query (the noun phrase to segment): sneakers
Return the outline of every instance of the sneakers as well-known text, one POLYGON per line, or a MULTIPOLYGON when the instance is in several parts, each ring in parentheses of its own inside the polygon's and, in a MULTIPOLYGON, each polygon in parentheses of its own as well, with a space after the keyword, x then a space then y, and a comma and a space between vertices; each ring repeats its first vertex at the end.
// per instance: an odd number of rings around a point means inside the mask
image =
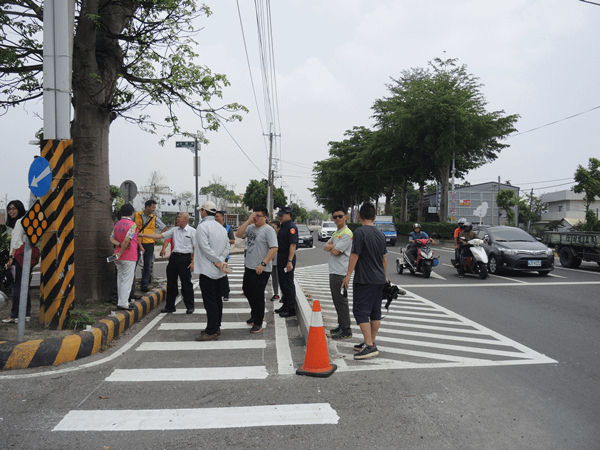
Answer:
POLYGON ((339 325, 335 328, 330 330, 330 334, 335 334, 343 330, 341 328, 339 325))
MULTIPOLYGON (((365 342, 362 342, 362 343, 355 345, 354 345, 353 349, 358 352, 360 352, 364 347, 366 345, 365 342)), ((372 344, 375 345, 375 344, 376 343, 372 344)))
MULTIPOLYGON (((221 331, 220 327, 217 331, 217 336, 220 336, 221 335, 221 331)), ((206 330, 202 330, 201 333, 201 335, 205 335, 206 334, 206 330)))
MULTIPOLYGON (((18 324, 18 318, 14 318, 10 317, 6 319, 3 319, 2 322, 4 323, 13 323, 18 324)), ((25 320, 26 322, 30 322, 31 318, 30 316, 26 316, 25 320)))
MULTIPOLYGON (((379 354, 377 347, 374 344, 372 347, 364 343, 360 345, 364 346, 363 347, 358 353, 354 355, 354 359, 356 360, 360 360, 372 357, 378 356, 379 354)), ((355 346, 355 350, 356 348, 358 346, 355 346)))
POLYGON ((279 313, 279 316, 285 318, 289 317, 296 316, 296 310, 285 309, 279 313))
POLYGON ((214 341, 218 339, 218 333, 212 334, 207 334, 205 333, 200 335, 195 338, 195 341, 214 341))
POLYGON ((271 299, 269 300, 273 301, 278 300, 280 299, 279 295, 273 295, 271 299))
POLYGON ((352 333, 350 332, 346 332, 342 330, 337 331, 339 332, 333 333, 332 332, 331 338, 334 339, 347 339, 352 338, 352 333))
POLYGON ((263 329, 263 327, 261 326, 253 325, 251 329, 250 328, 250 333, 260 333, 263 329))
POLYGON ((246 323, 249 325, 254 325, 254 320, 251 316, 249 319, 247 319, 246 323))

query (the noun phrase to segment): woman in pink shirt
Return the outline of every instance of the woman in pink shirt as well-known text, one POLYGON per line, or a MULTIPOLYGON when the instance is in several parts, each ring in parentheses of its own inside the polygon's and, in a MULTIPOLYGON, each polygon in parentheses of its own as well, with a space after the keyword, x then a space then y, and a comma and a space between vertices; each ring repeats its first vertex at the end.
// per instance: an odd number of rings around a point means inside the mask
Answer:
POLYGON ((115 262, 117 270, 117 277, 118 297, 117 310, 123 310, 134 311, 135 304, 128 303, 131 288, 135 274, 136 262, 138 258, 138 233, 137 226, 133 219, 135 211, 132 205, 127 204, 122 207, 120 211, 122 218, 115 225, 110 238, 111 243, 116 246, 115 251, 117 258, 115 262))

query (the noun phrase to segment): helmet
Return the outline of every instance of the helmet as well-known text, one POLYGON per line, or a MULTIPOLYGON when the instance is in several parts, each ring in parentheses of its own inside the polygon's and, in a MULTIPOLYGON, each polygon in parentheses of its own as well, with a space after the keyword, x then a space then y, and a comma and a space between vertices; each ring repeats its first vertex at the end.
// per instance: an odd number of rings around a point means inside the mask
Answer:
POLYGON ((468 221, 464 218, 460 218, 458 221, 458 224, 460 228, 463 228, 465 223, 466 222, 468 221))
POLYGON ((464 224, 464 229, 468 231, 471 231, 472 229, 472 224, 470 222, 466 221, 464 224))
POLYGON ((417 228, 421 229, 421 225, 419 223, 415 223, 413 226, 413 230, 415 230, 417 228))

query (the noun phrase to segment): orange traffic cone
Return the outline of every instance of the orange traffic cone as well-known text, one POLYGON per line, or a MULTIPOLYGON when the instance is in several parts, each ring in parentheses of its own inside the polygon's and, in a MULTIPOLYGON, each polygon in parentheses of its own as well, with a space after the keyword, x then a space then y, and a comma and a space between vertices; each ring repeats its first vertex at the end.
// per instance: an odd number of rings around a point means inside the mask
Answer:
POLYGON ((320 302, 316 299, 313 304, 313 312, 310 326, 304 363, 296 372, 299 375, 303 375, 317 377, 328 377, 337 369, 337 365, 331 364, 330 365, 326 338, 321 311, 320 302))

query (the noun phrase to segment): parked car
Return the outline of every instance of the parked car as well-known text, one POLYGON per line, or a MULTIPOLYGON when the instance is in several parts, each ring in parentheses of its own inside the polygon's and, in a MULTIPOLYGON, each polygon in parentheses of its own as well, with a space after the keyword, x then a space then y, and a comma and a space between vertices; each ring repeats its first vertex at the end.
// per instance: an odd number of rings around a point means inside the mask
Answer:
POLYGON ((298 241, 297 246, 299 247, 303 246, 311 248, 313 247, 313 237, 311 232, 307 225, 301 224, 297 224, 298 232, 298 241))
POLYGON ((337 230, 337 227, 333 221, 324 221, 321 226, 318 230, 318 240, 321 241, 326 241, 330 239, 335 231, 337 230))
POLYGON ((488 256, 488 270, 490 274, 497 274, 503 270, 526 271, 536 271, 541 275, 547 275, 554 267, 554 251, 520 228, 505 226, 488 226, 480 225, 473 228, 484 242, 483 246, 488 256))

